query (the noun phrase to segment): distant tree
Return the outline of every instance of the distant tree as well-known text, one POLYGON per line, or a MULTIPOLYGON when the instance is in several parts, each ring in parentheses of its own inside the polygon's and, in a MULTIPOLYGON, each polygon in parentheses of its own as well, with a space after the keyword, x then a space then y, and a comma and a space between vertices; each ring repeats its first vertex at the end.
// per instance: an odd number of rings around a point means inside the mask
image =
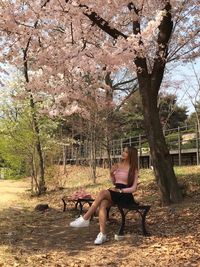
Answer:
POLYGON ((188 117, 187 122, 188 125, 195 125, 196 123, 196 112, 192 112, 188 117))
MULTIPOLYGON (((158 106, 159 110, 160 120, 162 124, 164 129, 175 128, 184 125, 187 119, 187 107, 183 106, 179 106, 177 103, 177 96, 174 94, 167 93, 159 94, 158 106)), ((142 108, 141 98, 138 91, 129 98, 121 109, 120 113, 122 120, 122 126, 124 123, 124 131, 132 135, 136 135, 140 133, 144 133, 144 120, 142 108)))
MULTIPOLYGON (((23 91, 23 89, 16 88, 10 92, 10 96, 4 99, 4 104, 1 104, 0 111, 1 115, 0 122, 0 158, 3 159, 4 166, 9 168, 13 177, 20 176, 32 176, 32 190, 34 189, 35 193, 40 194, 39 178, 40 162, 36 147, 38 142, 33 123, 32 110, 29 104, 29 99, 20 98, 23 91)), ((53 139, 55 131, 57 127, 57 123, 44 116, 40 115, 38 118, 38 126, 40 129, 40 140, 42 148, 42 152, 44 160, 44 164, 43 169, 48 164, 47 159, 58 150, 53 139)), ((37 110, 40 111, 40 103, 37 103, 37 110)))
POLYGON ((129 99, 128 99, 120 110, 119 114, 121 117, 121 122, 124 132, 127 135, 138 135, 141 133, 145 134, 144 133, 144 121, 142 105, 141 98, 138 90, 134 94, 133 93, 129 99))
POLYGON ((163 126, 163 129, 176 128, 180 126, 184 125, 187 119, 187 107, 185 106, 179 106, 177 103, 177 96, 174 94, 170 94, 164 93, 166 94, 160 94, 159 97, 158 106, 159 104, 159 113, 161 122, 163 126))
POLYGON ((191 77, 188 77, 188 78, 185 83, 185 87, 187 88, 187 94, 193 106, 195 111, 194 113, 195 117, 196 117, 194 122, 197 126, 199 134, 200 136, 200 75, 194 63, 192 62, 191 62, 193 77, 194 75, 194 82, 191 82, 191 77), (189 80, 190 82, 187 81, 189 80))

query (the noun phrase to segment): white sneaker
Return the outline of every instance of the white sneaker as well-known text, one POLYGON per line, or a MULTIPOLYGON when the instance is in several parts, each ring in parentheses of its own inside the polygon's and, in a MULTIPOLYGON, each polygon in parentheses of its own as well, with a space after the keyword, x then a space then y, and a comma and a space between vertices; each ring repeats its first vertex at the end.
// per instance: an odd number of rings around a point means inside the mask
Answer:
POLYGON ((102 244, 107 241, 106 235, 100 232, 97 236, 97 237, 94 242, 94 244, 98 245, 102 244))
POLYGON ((75 220, 71 222, 70 221, 70 226, 73 227, 79 228, 80 227, 88 227, 90 222, 89 220, 86 220, 81 216, 75 220))

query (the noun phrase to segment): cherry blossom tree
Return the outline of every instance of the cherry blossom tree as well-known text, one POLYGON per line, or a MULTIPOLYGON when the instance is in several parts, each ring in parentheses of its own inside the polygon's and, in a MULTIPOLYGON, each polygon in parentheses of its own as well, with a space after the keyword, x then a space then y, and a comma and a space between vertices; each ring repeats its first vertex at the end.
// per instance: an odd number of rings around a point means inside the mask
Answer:
POLYGON ((158 93, 163 79, 166 63, 181 58, 185 60, 199 55, 199 29, 198 25, 199 7, 197 1, 136 1, 132 2, 126 1, 105 1, 104 5, 90 1, 67 1, 69 6, 74 4, 78 11, 82 10, 82 14, 90 20, 93 24, 87 24, 93 27, 93 35, 96 39, 95 31, 100 30, 99 39, 102 35, 107 34, 109 37, 104 41, 98 54, 94 52, 95 57, 98 62, 105 64, 107 69, 116 70, 116 65, 120 67, 125 64, 131 69, 136 72, 139 84, 139 88, 142 100, 145 124, 151 151, 155 174, 161 193, 163 203, 168 204, 171 202, 179 202, 182 198, 173 169, 168 149, 165 142, 159 118, 159 114, 157 104, 158 93))
MULTIPOLYGON (((13 1, 2 1, 0 11, 1 18, 0 27, 3 37, 1 41, 4 45, 1 53, 4 59, 15 65, 28 64, 32 74, 41 73, 37 75, 29 75, 30 81, 27 85, 32 92, 44 91, 58 99, 60 94, 66 93, 67 104, 66 109, 69 113, 71 108, 75 111, 74 105, 70 105, 70 95, 79 94, 80 90, 80 83, 84 74, 88 72, 93 73, 98 86, 99 74, 106 76, 109 72, 113 73, 125 67, 137 77, 142 101, 145 125, 151 152, 156 179, 161 193, 163 203, 179 202, 182 198, 173 169, 169 153, 163 134, 160 122, 157 101, 158 95, 166 68, 166 64, 182 60, 186 61, 199 56, 200 49, 199 34, 199 18, 200 8, 197 0, 168 0, 134 1, 106 0, 102 1, 80 0, 63 0, 23 1, 19 0, 13 1), (23 56, 28 44, 28 58, 23 56)), ((60 101, 55 101, 54 114, 59 112, 60 101)))

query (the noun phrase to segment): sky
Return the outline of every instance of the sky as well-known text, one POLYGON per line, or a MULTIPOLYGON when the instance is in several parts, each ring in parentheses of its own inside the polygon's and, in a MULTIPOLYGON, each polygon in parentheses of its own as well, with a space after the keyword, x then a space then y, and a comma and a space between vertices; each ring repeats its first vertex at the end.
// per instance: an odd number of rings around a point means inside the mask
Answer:
POLYGON ((200 83, 200 59, 199 59, 192 63, 183 63, 174 69, 170 71, 170 80, 171 80, 176 82, 180 84, 175 88, 170 88, 167 90, 171 93, 175 93, 177 96, 177 104, 181 106, 187 106, 188 110, 188 114, 190 114, 194 111, 194 107, 191 101, 190 96, 192 97, 193 102, 198 91, 198 97, 200 100, 200 89, 197 82, 197 78, 195 76, 194 69, 196 73, 200 83))

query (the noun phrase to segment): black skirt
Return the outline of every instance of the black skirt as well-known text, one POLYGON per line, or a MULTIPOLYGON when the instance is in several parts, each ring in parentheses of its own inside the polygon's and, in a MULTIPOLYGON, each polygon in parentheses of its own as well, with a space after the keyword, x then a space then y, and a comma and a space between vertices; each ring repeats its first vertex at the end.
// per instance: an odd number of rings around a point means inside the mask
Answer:
MULTIPOLYGON (((110 192, 110 193, 113 204, 125 206, 132 205, 137 205, 139 204, 135 202, 134 198, 132 193, 122 193, 113 191, 110 189, 107 190, 110 192)), ((116 185, 115 183, 115 188, 120 189, 121 189, 129 187, 126 185, 117 183, 116 185)))

